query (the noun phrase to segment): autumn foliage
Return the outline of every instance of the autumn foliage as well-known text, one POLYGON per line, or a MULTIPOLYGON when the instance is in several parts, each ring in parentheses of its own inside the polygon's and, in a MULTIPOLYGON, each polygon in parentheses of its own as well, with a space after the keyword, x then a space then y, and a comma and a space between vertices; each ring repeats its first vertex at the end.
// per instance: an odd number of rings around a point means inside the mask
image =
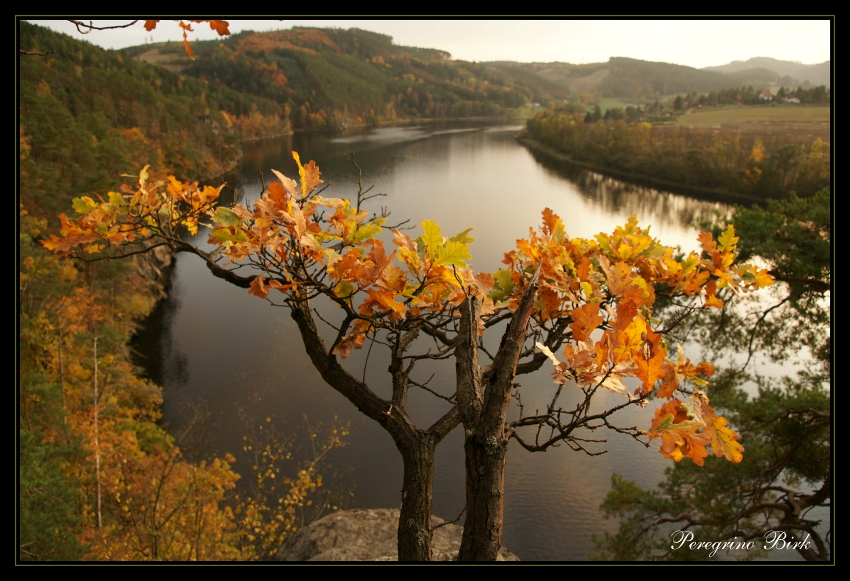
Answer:
POLYGON ((491 322, 514 311, 533 273, 539 271, 539 286, 532 317, 537 328, 560 326, 565 345, 559 357, 546 343, 536 345, 554 364, 553 380, 559 387, 571 382, 586 393, 601 387, 621 394, 626 401, 645 405, 651 394, 667 399, 643 433, 651 439, 661 438, 661 454, 679 461, 686 457, 701 466, 708 449, 732 462, 741 462, 743 447, 725 419, 716 415, 703 390, 714 370, 710 363, 692 364, 679 346, 672 350, 665 339, 666 329, 652 317, 657 295, 698 297, 703 308, 722 308, 721 289, 743 294, 771 284, 772 278, 762 269, 734 262, 737 238, 731 225, 716 241, 709 232, 699 234, 703 252, 681 257, 648 234, 633 216, 626 225, 588 239, 570 238, 561 219, 549 209, 543 210, 543 224, 504 256, 505 268, 492 274, 475 272, 469 267, 471 229, 447 238, 433 221, 421 222, 422 234, 414 239, 394 228, 390 252, 379 235, 386 220, 352 204, 350 200, 321 196, 321 174, 315 162, 303 164, 293 151, 300 173, 297 181, 275 171, 277 178, 252 205, 216 206, 220 189, 170 179, 150 182, 147 167, 140 174, 137 187, 109 193, 106 199, 81 198, 75 201, 76 220, 62 214, 61 236, 52 236, 43 245, 56 253, 113 258, 160 243, 187 250, 177 231, 183 227, 194 235, 203 224, 211 227, 208 243, 216 245, 215 258, 225 279, 230 265, 251 265, 255 270, 247 290, 258 298, 300 301, 324 294, 344 311, 344 321, 329 352, 343 358, 379 331, 414 323, 435 333, 446 327, 466 299, 476 297, 481 303, 480 335, 491 322), (640 383, 632 390, 624 382, 633 377, 640 383))
POLYGON ((343 433, 309 430, 316 456, 308 463, 292 470, 291 437, 263 439, 252 486, 236 495, 237 475, 231 454, 205 460, 186 458, 182 447, 192 443, 179 434, 169 434, 155 423, 160 418, 161 388, 136 376, 127 345, 137 320, 149 313, 160 293, 151 270, 154 261, 137 260, 83 265, 78 261, 53 257, 32 244, 46 224, 22 211, 19 284, 20 414, 20 555, 21 560, 182 560, 257 560, 304 523, 303 507, 317 501, 322 509, 330 498, 322 492, 321 459, 332 449, 341 445, 343 433))

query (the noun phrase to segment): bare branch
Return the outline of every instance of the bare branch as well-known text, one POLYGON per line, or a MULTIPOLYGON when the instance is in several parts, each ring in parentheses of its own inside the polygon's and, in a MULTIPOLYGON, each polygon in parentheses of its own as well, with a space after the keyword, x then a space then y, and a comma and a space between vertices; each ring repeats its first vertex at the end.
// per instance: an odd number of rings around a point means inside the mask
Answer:
POLYGON ((370 354, 373 346, 375 342, 375 334, 373 334, 364 364, 363 369, 361 382, 365 383, 366 372, 368 364, 370 354))
POLYGON ((129 23, 121 25, 99 26, 94 26, 90 20, 88 24, 78 20, 69 20, 68 21, 75 25, 78 31, 82 34, 87 34, 94 30, 108 30, 128 28, 139 22, 139 20, 134 20, 129 23))
POLYGON ((433 390, 427 387, 427 383, 434 377, 433 373, 427 382, 423 383, 419 383, 411 379, 409 381, 411 384, 421 388, 431 393, 436 396, 449 402, 453 404, 455 403, 456 394, 452 394, 451 396, 447 396, 440 394, 433 390))
POLYGON ((466 507, 464 507, 455 519, 449 521, 445 521, 435 526, 430 528, 432 532, 438 528, 457 522, 458 522, 466 510, 466 507))

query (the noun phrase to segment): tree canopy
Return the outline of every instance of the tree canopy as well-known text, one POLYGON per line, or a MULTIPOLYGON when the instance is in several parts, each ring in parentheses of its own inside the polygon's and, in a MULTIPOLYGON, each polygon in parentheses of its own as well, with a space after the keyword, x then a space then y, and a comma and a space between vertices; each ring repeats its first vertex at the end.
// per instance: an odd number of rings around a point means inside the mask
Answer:
POLYGON ((271 303, 289 307, 310 358, 324 380, 385 429, 395 441, 404 461, 403 495, 399 533, 399 555, 402 560, 427 560, 430 554, 430 515, 434 449, 450 430, 464 424, 468 499, 460 560, 494 560, 502 529, 504 454, 511 438, 528 451, 540 451, 562 443, 593 455, 594 431, 605 428, 629 435, 648 447, 648 440, 661 439, 661 454, 678 461, 687 458, 700 467, 710 452, 738 464, 744 449, 735 433, 709 403, 704 389, 715 368, 709 363, 691 363, 679 345, 668 344, 667 335, 690 314, 723 306, 722 293, 744 294, 773 283, 768 271, 734 261, 738 239, 731 225, 716 238, 706 231, 699 236, 704 253, 678 256, 639 226, 635 217, 612 233, 588 239, 569 238, 560 217, 544 209, 542 226, 505 255, 506 268, 489 275, 469 269, 471 228, 448 238, 432 220, 421 222, 422 235, 414 239, 392 228, 394 250, 388 253, 381 236, 388 214, 370 214, 364 207, 370 196, 361 189, 354 200, 324 197, 320 170, 314 161, 304 164, 293 151, 300 173, 297 181, 278 172, 253 203, 217 206, 220 187, 151 178, 147 167, 140 172, 137 184, 98 200, 85 196, 74 201, 76 220, 61 214, 62 231, 43 243, 48 250, 89 260, 111 259, 148 252, 161 246, 199 256, 211 273, 271 303), (391 353, 392 398, 381 398, 341 363, 352 351, 368 343, 381 345, 391 353), (540 369, 548 360, 554 364, 552 402, 544 412, 526 413, 514 377, 540 369), (454 358, 458 385, 454 394, 438 394, 410 375, 418 361, 454 358), (447 401, 445 414, 428 428, 418 428, 407 413, 407 393, 417 386, 447 401), (667 400, 644 429, 617 425, 613 414, 629 405, 646 405, 651 396, 667 400), (686 310, 667 322, 655 318, 652 307, 660 296, 682 298, 686 310), (602 388, 622 395, 622 403, 601 411, 590 408, 594 396, 602 388), (325 321, 310 305, 321 296, 338 306, 339 320, 325 321), (182 228, 195 236, 201 227, 210 227, 210 253, 181 236, 182 228), (501 334, 500 347, 491 354, 480 339, 488 331, 501 334), (559 400, 566 389, 581 391, 577 407, 565 407, 559 400), (507 408, 516 398, 520 417, 509 421, 507 408), (420 334, 431 338, 431 348, 415 341, 420 334), (330 326, 330 332, 319 332, 316 319, 330 326))

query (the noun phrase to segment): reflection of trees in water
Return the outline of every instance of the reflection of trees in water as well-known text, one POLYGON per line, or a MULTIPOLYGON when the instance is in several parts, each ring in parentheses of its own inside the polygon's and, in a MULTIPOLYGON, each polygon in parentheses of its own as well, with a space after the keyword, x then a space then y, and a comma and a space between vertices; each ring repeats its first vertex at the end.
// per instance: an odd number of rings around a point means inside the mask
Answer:
POLYGON ((718 212, 726 214, 729 206, 716 202, 697 200, 689 196, 660 191, 653 188, 629 183, 591 171, 569 162, 555 159, 549 156, 531 150, 534 159, 552 175, 568 180, 576 185, 582 196, 598 205, 605 210, 612 213, 638 214, 653 223, 656 217, 669 221, 677 221, 681 226, 690 227, 705 221, 711 221, 716 218, 718 212))
POLYGON ((243 144, 244 154, 242 165, 243 168, 252 168, 263 167, 268 159, 287 159, 291 158, 292 143, 292 136, 288 137, 260 140, 243 144))
MULTIPOLYGON (((174 319, 181 306, 176 294, 171 288, 167 288, 168 296, 159 302, 153 311, 141 324, 131 343, 133 363, 139 367, 142 375, 156 384, 178 393, 189 383, 188 356, 175 347, 171 330, 174 319)), ((167 415, 168 399, 163 406, 163 416, 167 415)))
POLYGON ((180 385, 185 384, 188 380, 187 362, 186 357, 173 350, 172 337, 170 330, 174 315, 180 307, 179 302, 174 294, 168 289, 169 295, 158 303, 152 312, 141 324, 131 342, 133 363, 139 367, 143 376, 149 379, 154 383, 161 386, 166 379, 171 383, 175 381, 180 385), (179 375, 173 375, 176 370, 179 375))
POLYGON ((259 180, 256 168, 261 168, 265 175, 266 184, 272 180, 269 170, 273 168, 289 176, 297 175, 297 167, 292 158, 292 150, 300 152, 305 160, 312 159, 319 163, 326 184, 332 184, 335 197, 351 195, 345 188, 351 188, 350 177, 352 173, 351 165, 343 157, 356 149, 358 163, 364 170, 370 184, 384 176, 391 174, 411 152, 409 146, 414 143, 423 148, 415 152, 418 163, 432 163, 436 160, 444 161, 448 155, 447 140, 451 135, 461 133, 489 134, 492 141, 494 134, 505 133, 504 137, 514 143, 510 133, 518 130, 520 126, 512 126, 507 129, 503 126, 491 127, 487 121, 447 122, 431 122, 409 126, 373 128, 355 128, 331 134, 323 131, 313 131, 299 132, 291 136, 245 143, 242 167, 247 171, 237 181, 247 180, 251 185, 244 193, 251 197, 256 197, 259 180))

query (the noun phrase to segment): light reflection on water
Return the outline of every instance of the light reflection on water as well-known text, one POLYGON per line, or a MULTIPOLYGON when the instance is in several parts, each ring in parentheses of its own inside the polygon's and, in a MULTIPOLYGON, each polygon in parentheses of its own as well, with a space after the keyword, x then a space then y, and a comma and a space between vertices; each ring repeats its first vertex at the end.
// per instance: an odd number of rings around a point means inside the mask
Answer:
MULTIPOLYGON (((247 145, 239 196, 255 200, 261 188, 259 169, 268 183, 272 168, 297 177, 291 150, 298 150, 303 162, 315 158, 329 187, 324 196, 345 197, 356 195, 355 170, 342 156, 353 150, 364 173, 364 185, 385 196, 374 199, 374 212, 385 206, 393 212, 388 223, 434 219, 448 236, 473 226, 473 268, 490 272, 500 267, 503 254, 540 222, 541 211, 548 206, 561 216, 571 237, 586 237, 624 223, 633 212, 663 243, 696 249, 696 220, 729 210, 726 206, 626 184, 585 171, 544 165, 512 138, 519 126, 437 125, 364 130, 330 138, 323 134, 309 133, 247 145)), ((148 373, 165 388, 164 423, 180 427, 180 401, 206 401, 216 418, 209 432, 209 451, 237 455, 237 470, 247 474, 250 464, 242 452, 244 429, 239 412, 298 429, 305 414, 312 421, 329 421, 334 414, 355 424, 347 447, 334 453, 334 466, 352 469, 357 485, 354 507, 394 507, 400 504, 401 460, 389 436, 322 381, 305 354, 297 329, 284 308, 275 308, 240 289, 211 277, 200 261, 184 254, 177 259, 171 293, 160 309, 161 340, 149 352, 148 373)), ((598 509, 615 471, 645 487, 655 487, 669 461, 624 436, 598 433, 608 444, 597 444, 593 451, 608 450, 605 455, 590 457, 563 447, 534 455, 513 444, 508 452, 504 545, 525 560, 585 560, 594 549, 589 535, 614 530, 617 523, 602 520, 598 509)), ((462 437, 458 428, 437 449, 433 512, 444 518, 454 518, 462 508, 464 495, 462 437)), ((547 369, 519 378, 526 410, 546 406, 554 388, 547 369)), ((447 404, 418 389, 409 396, 413 419, 423 427, 444 413, 447 404)), ((453 389, 454 363, 419 365, 413 378, 423 382, 434 372, 430 387, 447 394, 453 389)), ((383 397, 390 393, 387 355, 376 347, 370 357, 365 379, 383 397)), ((629 409, 619 413, 620 426, 648 426, 655 404, 646 409, 629 409)), ((365 352, 354 352, 344 365, 359 378, 365 361, 365 352)), ((325 318, 337 316, 331 305, 320 302, 316 305, 325 318)), ((597 406, 617 403, 618 395, 605 393, 597 406)))

